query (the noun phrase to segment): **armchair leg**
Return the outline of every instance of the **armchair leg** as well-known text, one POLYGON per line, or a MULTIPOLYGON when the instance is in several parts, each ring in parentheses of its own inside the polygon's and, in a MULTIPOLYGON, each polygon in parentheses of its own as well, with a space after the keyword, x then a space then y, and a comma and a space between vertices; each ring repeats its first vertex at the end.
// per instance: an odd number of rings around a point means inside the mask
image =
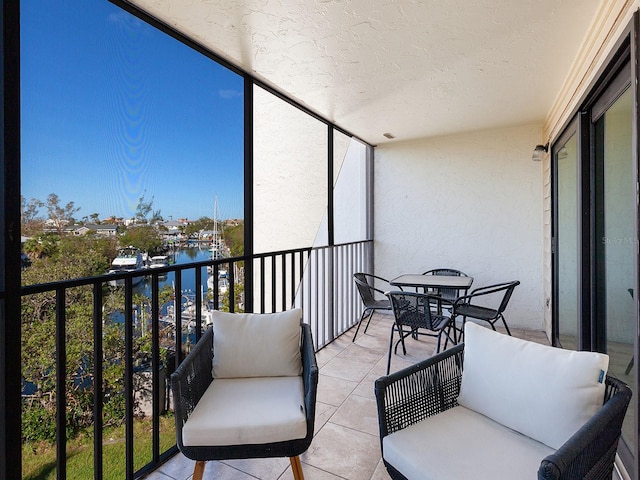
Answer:
POLYGON ((300 459, 298 455, 294 457, 290 457, 290 461, 294 477, 294 480, 304 480, 304 477, 300 459))
POLYGON ((202 480, 205 466, 206 462, 204 461, 196 461, 196 462, 192 479, 195 480, 202 480))

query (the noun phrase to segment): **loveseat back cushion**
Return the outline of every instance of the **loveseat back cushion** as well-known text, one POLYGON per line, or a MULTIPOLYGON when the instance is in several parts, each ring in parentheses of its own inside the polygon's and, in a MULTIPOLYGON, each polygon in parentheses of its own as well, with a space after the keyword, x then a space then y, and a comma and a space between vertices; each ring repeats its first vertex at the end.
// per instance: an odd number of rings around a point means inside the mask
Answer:
POLYGON ((214 379, 194 409, 182 430, 182 438, 184 446, 215 446, 271 443, 305 438, 307 434, 307 425, 304 404, 304 389, 302 377, 271 377, 224 379, 214 379))
POLYGON ((302 372, 302 366, 300 350, 302 309, 293 309, 282 313, 260 314, 238 314, 217 311, 213 312, 213 349, 212 372, 213 378, 235 378, 256 377, 299 376, 302 372))
POLYGON ((465 329, 464 366, 458 403, 486 416, 495 421, 556 449, 568 440, 603 404, 605 380, 609 359, 607 355, 601 353, 565 350, 519 339, 499 333, 467 321, 465 329))

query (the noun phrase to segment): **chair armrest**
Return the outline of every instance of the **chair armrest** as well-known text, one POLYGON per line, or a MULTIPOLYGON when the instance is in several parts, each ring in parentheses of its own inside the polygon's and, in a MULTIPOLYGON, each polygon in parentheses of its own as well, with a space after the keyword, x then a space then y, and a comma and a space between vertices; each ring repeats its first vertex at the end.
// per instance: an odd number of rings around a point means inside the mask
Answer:
POLYGON ((213 329, 209 328, 176 370, 171 376, 171 383, 176 429, 180 446, 182 443, 182 428, 198 402, 212 381, 213 334, 213 329))
POLYGON ((485 286, 477 288, 473 290, 467 295, 461 296, 456 299, 454 303, 454 307, 461 304, 466 303, 472 303, 469 301, 473 298, 488 295, 507 289, 513 282, 506 282, 503 283, 485 286))
POLYGON ((318 370, 315 353, 315 347, 312 338, 310 325, 302 323, 302 333, 301 356, 303 368, 303 378, 305 401, 305 405, 307 420, 307 432, 312 437, 314 429, 316 400, 318 377, 318 370))
POLYGON ((538 472, 538 480, 557 480, 590 478, 597 479, 611 479, 612 470, 623 421, 631 396, 631 391, 627 385, 612 377, 607 376, 607 388, 604 405, 568 440, 557 450, 543 459, 538 472))
POLYGON ((382 377, 376 380, 375 387, 381 443, 384 437, 396 431, 400 430, 431 416, 447 410, 457 405, 457 398, 459 394, 463 363, 463 343, 428 359, 387 376, 382 377))

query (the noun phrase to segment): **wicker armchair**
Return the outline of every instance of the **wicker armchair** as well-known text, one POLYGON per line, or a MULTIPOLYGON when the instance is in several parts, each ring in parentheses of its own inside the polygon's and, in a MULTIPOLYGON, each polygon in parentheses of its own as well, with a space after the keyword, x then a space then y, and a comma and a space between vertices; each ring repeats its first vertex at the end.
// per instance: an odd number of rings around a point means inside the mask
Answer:
MULTIPOLYGON (((407 479, 396 467, 385 450, 385 440, 388 436, 411 427, 415 429, 420 422, 458 407, 458 398, 461 388, 465 344, 460 344, 422 362, 376 380, 375 391, 378 409, 380 436, 383 460, 392 479, 407 479)), ((620 436, 622 423, 631 395, 630 389, 623 383, 607 375, 603 406, 559 448, 541 459, 538 469, 538 479, 611 479, 615 454, 620 436)), ((502 445, 502 449, 490 444, 490 439, 483 437, 478 439, 478 443, 485 451, 466 452, 459 437, 448 444, 437 437, 432 443, 413 440, 419 444, 417 456, 422 457, 427 453, 435 457, 446 456, 451 463, 438 466, 447 470, 451 464, 469 464, 471 470, 478 468, 472 475, 460 478, 533 478, 533 472, 504 477, 505 473, 489 472, 472 463, 480 459, 491 466, 489 470, 498 465, 498 471, 507 458, 515 455, 508 446, 502 445)), ((437 474, 427 472, 418 476, 422 478, 457 478, 440 469, 437 474)), ((462 429, 466 428, 465 422, 460 422, 462 429)))
MULTIPOLYGON (((300 401, 293 404, 294 412, 287 412, 287 418, 295 415, 303 417, 296 420, 297 434, 290 438, 282 438, 289 433, 281 427, 274 441, 243 444, 224 444, 217 433, 211 434, 211 445, 196 444, 185 441, 185 426, 199 404, 210 392, 210 387, 217 383, 221 385, 224 380, 213 377, 214 331, 209 329, 171 377, 175 412, 177 445, 182 453, 188 458, 196 460, 193 479, 198 480, 202 478, 206 460, 216 460, 279 457, 289 457, 295 479, 302 480, 303 476, 299 455, 307 450, 312 440, 314 425, 318 371, 310 327, 306 324, 301 324, 301 343, 298 339, 302 376, 295 388, 295 377, 290 377, 294 381, 294 389, 300 389, 300 401)), ((246 413, 270 407, 265 395, 257 394, 254 399, 241 395, 234 397, 234 401, 217 403, 209 401, 205 418, 218 408, 222 409, 222 418, 226 424, 223 428, 232 434, 239 429, 234 423, 241 423, 246 413)), ((255 378, 230 379, 250 384, 255 378)), ((248 353, 241 347, 235 354, 240 357, 248 353)), ((263 416, 272 421, 273 412, 264 412, 263 416)), ((279 408, 278 403, 282 403, 280 398, 275 398, 272 404, 279 408)), ((244 435, 252 435, 244 424, 244 435)), ((261 431, 274 427, 268 424, 266 428, 261 425, 261 431)), ((277 381, 289 377, 273 377, 277 381)), ((258 432, 258 436, 264 436, 263 432, 258 432)), ((217 322, 214 318, 214 329, 217 322)), ((256 338, 258 342, 264 339, 256 338)))

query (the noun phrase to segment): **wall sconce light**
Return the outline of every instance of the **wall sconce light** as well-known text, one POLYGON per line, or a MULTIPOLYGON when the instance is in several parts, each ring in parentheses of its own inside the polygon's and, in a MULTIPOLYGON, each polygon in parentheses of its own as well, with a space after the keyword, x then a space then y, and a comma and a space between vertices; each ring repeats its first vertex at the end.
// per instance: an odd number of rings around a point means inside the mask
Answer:
POLYGON ((546 152, 548 152, 549 144, 548 142, 545 146, 540 144, 536 146, 533 152, 532 156, 532 160, 535 161, 541 161, 544 157, 546 152))

